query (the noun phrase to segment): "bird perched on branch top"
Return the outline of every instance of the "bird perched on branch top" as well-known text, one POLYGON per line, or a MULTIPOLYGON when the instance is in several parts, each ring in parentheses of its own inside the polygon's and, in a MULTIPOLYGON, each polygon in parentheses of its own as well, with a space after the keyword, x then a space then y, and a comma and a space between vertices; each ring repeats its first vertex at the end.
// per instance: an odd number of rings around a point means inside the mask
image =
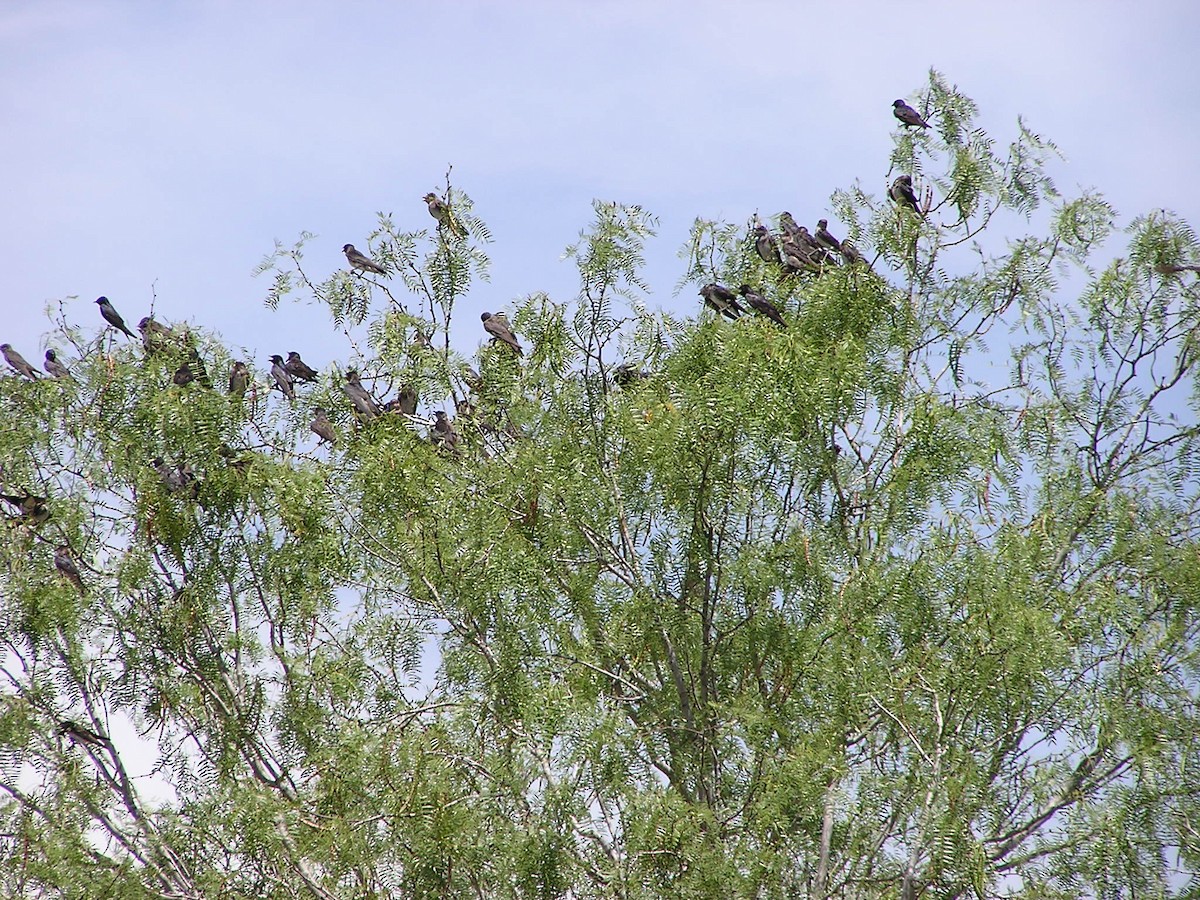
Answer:
POLYGON ((318 377, 318 373, 304 362, 297 351, 290 351, 284 365, 286 372, 294 378, 308 382, 316 381, 318 377))
POLYGON ((456 220, 450 207, 433 192, 429 192, 421 198, 426 202, 429 213, 437 221, 439 228, 446 228, 456 236, 462 236, 464 232, 463 228, 456 220))
POLYGON ((356 369, 348 369, 345 373, 345 381, 342 385, 343 392, 348 396, 356 410, 365 418, 369 420, 376 418, 382 414, 379 406, 366 389, 362 386, 359 374, 356 369))
POLYGON ((911 107, 903 99, 896 99, 893 104, 893 114, 906 128, 912 126, 918 126, 922 128, 930 128, 929 124, 911 107))
POLYGON ((747 284, 742 284, 738 290, 749 306, 758 313, 767 317, 782 327, 786 327, 786 323, 776 306, 754 290, 747 284))
POLYGON ((290 402, 295 399, 294 383, 292 377, 286 369, 283 358, 278 354, 271 355, 272 362, 271 373, 273 379, 280 390, 290 402))
POLYGON ((919 215, 922 214, 913 188, 911 176, 907 175, 901 175, 894 180, 889 190, 889 196, 894 202, 910 208, 919 215))
POLYGON ((494 314, 485 311, 481 316, 481 320, 486 331, 494 340, 498 340, 513 348, 519 356, 523 355, 523 351, 502 312, 494 314))
POLYGON ((699 294, 703 299, 705 304, 719 314, 725 316, 731 320, 736 320, 746 311, 738 303, 734 292, 722 285, 714 283, 709 283, 701 287, 699 294))
POLYGON ((117 312, 106 296, 101 296, 94 302, 99 306, 100 312, 105 321, 113 327, 123 332, 129 339, 133 339, 134 335, 127 327, 122 318, 117 312))
POLYGON ((43 366, 47 373, 53 377, 59 379, 74 380, 66 366, 57 359, 56 352, 52 349, 45 350, 45 361, 43 366))
POLYGON ((381 275, 387 275, 386 269, 363 254, 359 251, 351 244, 347 244, 343 246, 343 251, 352 269, 371 272, 381 275))
POLYGON ((12 348, 9 343, 0 344, 0 352, 9 365, 20 374, 32 380, 36 380, 40 377, 32 365, 17 351, 12 348))
POLYGON ((755 249, 759 257, 765 262, 777 265, 782 265, 782 259, 773 237, 769 230, 766 226, 759 224, 752 229, 755 236, 755 249))
POLYGON ((817 223, 817 228, 814 236, 817 243, 823 247, 835 252, 840 252, 841 248, 840 241, 831 235, 827 228, 828 224, 827 219, 821 218, 817 223))

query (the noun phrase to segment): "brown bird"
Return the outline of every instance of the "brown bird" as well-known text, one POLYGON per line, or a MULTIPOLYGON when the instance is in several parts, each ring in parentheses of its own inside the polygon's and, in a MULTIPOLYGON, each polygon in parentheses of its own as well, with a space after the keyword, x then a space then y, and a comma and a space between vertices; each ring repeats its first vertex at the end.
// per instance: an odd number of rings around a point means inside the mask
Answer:
POLYGON ((56 570, 64 577, 72 582, 81 595, 86 596, 86 590, 82 581, 81 574, 73 558, 69 545, 63 544, 56 548, 54 560, 56 570))
POLYGON ((0 345, 0 352, 9 365, 20 374, 32 380, 36 380, 40 377, 38 373, 30 363, 17 351, 12 348, 10 344, 4 343, 0 345))
POLYGON ((859 263, 870 266, 865 259, 853 244, 847 240, 842 240, 840 246, 840 251, 844 260, 847 265, 853 265, 859 263))
POLYGON ((68 719, 63 719, 58 722, 58 733, 70 739, 72 743, 82 743, 102 747, 111 742, 108 736, 68 719))
POLYGON ((322 441, 326 441, 335 446, 337 442, 336 435, 332 424, 327 415, 326 410, 317 406, 314 410, 314 417, 310 425, 312 431, 317 434, 322 441))
POLYGON ((798 234, 800 228, 789 211, 785 211, 780 214, 780 226, 786 235, 794 236, 798 234))
POLYGON ((430 437, 433 442, 439 449, 443 449, 453 453, 457 453, 459 442, 459 436, 453 424, 448 418, 444 411, 439 410, 434 413, 435 419, 430 437))
POLYGON ((429 213, 437 221, 439 228, 446 228, 456 236, 462 236, 464 232, 461 225, 455 219, 449 205, 444 202, 434 192, 429 192, 421 198, 426 202, 429 213))
POLYGON ((1200 266, 1196 265, 1181 265, 1162 262, 1154 264, 1154 268, 1157 273, 1163 275, 1177 274, 1187 271, 1200 272, 1200 266))
POLYGON ((817 221, 817 226, 814 238, 819 245, 830 251, 836 252, 840 252, 841 248, 840 241, 830 234, 827 228, 828 224, 827 219, 823 218, 817 221))
POLYGON ((178 386, 184 387, 196 380, 196 375, 192 370, 187 360, 185 360, 177 368, 173 376, 173 383, 178 386))
POLYGON ((342 248, 352 269, 371 272, 381 275, 387 275, 386 269, 363 254, 359 251, 351 244, 347 244, 342 248))
POLYGON ((145 316, 138 322, 138 329, 142 336, 143 349, 151 355, 163 349, 177 349, 182 343, 179 335, 172 329, 159 323, 150 316, 145 316))
POLYGON ((41 525, 51 517, 46 498, 33 495, 27 491, 17 495, 0 494, 0 498, 16 507, 19 511, 19 519, 26 524, 34 526, 41 525))
POLYGON ((244 396, 249 380, 248 368, 244 362, 240 361, 235 361, 232 366, 229 381, 229 391, 230 395, 240 399, 244 396))
POLYGON ((752 229, 755 236, 755 249, 759 257, 765 262, 777 265, 782 265, 782 259, 778 248, 775 243, 774 238, 766 226, 759 224, 752 229))
POLYGON ((722 285, 714 283, 709 283, 700 288, 699 294, 703 299, 705 304, 719 314, 725 316, 731 320, 735 320, 746 311, 737 302, 735 293, 722 285))
POLYGON ((294 378, 308 382, 316 381, 318 377, 318 373, 304 362, 297 351, 289 351, 287 360, 284 365, 286 372, 294 378))
POLYGON ((787 327, 777 307, 754 290, 748 284, 744 284, 739 287, 739 292, 751 308, 758 313, 767 317, 782 327, 787 327))
POLYGON ((70 380, 75 380, 65 365, 58 361, 56 353, 52 348, 45 351, 45 361, 43 366, 47 373, 56 378, 70 380))
POLYGON ((911 176, 907 175, 901 175, 894 180, 889 190, 889 196, 894 202, 910 208, 920 216, 921 213, 913 187, 911 176))
POLYGON ((896 99, 893 104, 893 114, 906 128, 912 126, 918 126, 922 128, 930 128, 929 124, 911 107, 903 99, 896 99))
POLYGON ((397 397, 384 406, 385 410, 409 416, 415 415, 418 399, 417 391, 409 385, 404 385, 400 389, 397 397))
POLYGON ((358 372, 354 369, 348 369, 345 373, 345 382, 342 386, 343 392, 348 396, 356 410, 365 418, 369 420, 376 418, 381 414, 381 409, 366 389, 362 386, 358 372))
POLYGON ((503 313, 492 314, 484 311, 481 316, 483 326, 487 332, 494 340, 498 340, 512 347, 519 356, 523 355, 523 351, 509 325, 503 313))
POLYGON ((295 397, 294 382, 290 373, 286 370, 283 359, 279 354, 275 354, 270 357, 272 361, 271 374, 273 379, 280 390, 289 401, 293 401, 295 397))

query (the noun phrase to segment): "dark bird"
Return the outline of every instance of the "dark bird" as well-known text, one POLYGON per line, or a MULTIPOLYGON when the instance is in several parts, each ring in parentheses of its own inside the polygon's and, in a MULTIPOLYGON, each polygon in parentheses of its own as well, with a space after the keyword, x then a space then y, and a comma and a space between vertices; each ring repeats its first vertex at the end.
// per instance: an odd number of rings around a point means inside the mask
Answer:
POLYGON ((930 128, 929 124, 911 107, 903 99, 896 99, 893 104, 893 114, 905 127, 916 126, 923 128, 930 128))
POLYGON ((173 468, 167 465, 161 457, 157 457, 152 460, 151 464, 158 474, 161 482, 171 494, 185 494, 194 499, 198 496, 199 490, 198 480, 191 466, 186 463, 182 463, 173 468))
POLYGON ((133 339, 134 335, 127 327, 122 318, 111 304, 106 296, 101 296, 95 302, 99 307, 101 315, 108 324, 124 333, 128 338, 133 339))
POLYGON ((784 241, 782 246, 783 256, 783 264, 788 271, 793 273, 801 271, 806 271, 818 274, 822 272, 821 263, 821 257, 810 247, 801 242, 798 235, 794 236, 789 235, 784 241))
POLYGON ((248 368, 244 362, 240 361, 235 361, 232 366, 229 381, 229 394, 240 399, 244 396, 249 380, 248 368))
POLYGON ((775 243, 774 238, 766 226, 759 224, 753 230, 755 237, 755 249, 759 257, 765 262, 777 265, 782 265, 782 259, 778 248, 775 243))
POLYGON ((919 215, 921 214, 917 199, 913 188, 911 176, 907 175, 901 175, 894 180, 889 190, 889 196, 894 202, 910 208, 919 215))
POLYGON ((769 318, 782 327, 786 327, 786 323, 776 306, 754 290, 748 284, 744 284, 739 287, 739 292, 751 308, 756 312, 769 318))
POLYGON ((814 260, 819 262, 828 258, 829 254, 826 248, 822 246, 818 240, 811 234, 805 226, 798 226, 795 238, 797 243, 807 251, 805 255, 814 260))
POLYGON ((290 351, 286 362, 284 365, 286 372, 294 378, 308 382, 316 381, 318 377, 318 373, 304 362, 297 351, 290 351))
POLYGON ((63 719, 58 722, 58 733, 62 736, 69 738, 74 743, 83 743, 102 748, 111 742, 108 736, 68 719, 63 719))
POLYGON ((853 244, 847 240, 843 240, 840 246, 840 250, 843 258, 847 265, 852 265, 860 263, 865 265, 869 265, 861 254, 853 244))
POLYGON ((705 305, 732 320, 736 319, 746 311, 738 304, 735 293, 724 286, 714 283, 709 283, 700 288, 699 295, 703 298, 705 305))
POLYGON ((818 245, 830 251, 836 252, 840 252, 841 248, 841 242, 829 233, 827 228, 828 224, 827 219, 821 218, 817 223, 816 231, 814 237, 818 245))
POLYGON ((362 386, 358 372, 354 369, 348 369, 345 373, 345 382, 342 386, 343 392, 348 396, 356 410, 364 417, 369 420, 376 418, 381 414, 381 409, 366 389, 362 386))
POLYGON ((797 236, 799 231, 799 227, 792 216, 789 211, 785 211, 780 214, 780 226, 786 235, 797 236))
POLYGON ((86 590, 83 584, 81 574, 73 558, 69 545, 64 544, 57 547, 54 559, 56 570, 63 576, 72 582, 81 595, 86 595, 86 590))
POLYGON ((61 379, 74 380, 70 372, 65 365, 58 361, 56 353, 52 348, 45 351, 45 357, 44 368, 48 374, 55 378, 61 379))
POLYGON ((455 219, 449 206, 444 202, 433 192, 429 192, 421 198, 426 202, 429 213, 437 221, 439 228, 445 228, 449 230, 456 236, 460 236, 464 233, 462 227, 455 219))
POLYGON ((387 403, 384 407, 385 411, 394 412, 409 416, 415 415, 418 399, 417 391, 411 385, 403 385, 400 389, 397 397, 387 403))
POLYGON ((381 275, 387 275, 386 269, 360 252, 351 244, 347 244, 342 248, 350 265, 353 269, 371 272, 381 275))
POLYGON ((40 376, 31 364, 17 351, 12 348, 10 344, 4 343, 0 345, 0 352, 9 365, 20 374, 32 380, 37 380, 40 376))
POLYGON ((271 374, 277 386, 289 401, 295 400, 294 384, 293 379, 286 369, 283 358, 279 354, 275 354, 271 356, 272 363, 271 374))
POLYGON ((185 360, 177 368, 173 376, 173 383, 178 386, 184 387, 196 380, 196 375, 192 370, 187 360, 185 360))
POLYGON ((613 373, 613 380, 618 386, 624 390, 630 388, 634 383, 645 380, 650 378, 651 373, 645 370, 638 369, 629 363, 622 363, 616 367, 613 373))
POLYGON ((449 419, 444 411, 439 410, 434 413, 435 419, 430 437, 434 444, 438 447, 453 453, 457 453, 459 442, 459 436, 453 424, 449 419))
POLYGON ((523 355, 523 351, 509 325, 503 313, 492 314, 484 311, 481 316, 483 326, 489 335, 513 348, 519 356, 523 355))
POLYGON ((1165 275, 1178 274, 1187 271, 1197 272, 1200 273, 1200 266, 1196 265, 1183 265, 1160 262, 1154 265, 1155 271, 1161 275, 1165 275))
POLYGON ((0 494, 0 498, 16 507, 19 512, 19 517, 24 523, 34 526, 40 525, 51 517, 46 498, 33 495, 26 490, 22 494, 16 495, 0 494))
POLYGON ((326 441, 333 445, 337 443, 335 431, 325 409, 317 406, 314 410, 314 417, 310 425, 311 430, 318 435, 322 441, 326 441))

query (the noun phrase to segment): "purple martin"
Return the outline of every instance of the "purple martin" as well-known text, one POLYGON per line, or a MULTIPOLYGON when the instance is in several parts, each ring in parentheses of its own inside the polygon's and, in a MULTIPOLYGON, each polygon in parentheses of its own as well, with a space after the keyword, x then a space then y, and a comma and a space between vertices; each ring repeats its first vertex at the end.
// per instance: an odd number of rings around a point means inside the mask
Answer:
POLYGON ((775 243, 774 238, 766 226, 759 224, 753 230, 755 237, 755 249, 759 257, 765 262, 777 265, 782 265, 782 260, 778 248, 775 243))
POLYGON ((180 337, 174 330, 158 322, 148 315, 138 322, 138 329, 142 336, 142 343, 145 351, 149 354, 153 354, 161 350, 180 344, 180 337))
POLYGON ((294 401, 295 397, 294 384, 292 377, 288 372, 285 367, 283 358, 278 354, 274 354, 271 358, 272 361, 271 374, 277 386, 289 401, 294 401))
POLYGON ((24 523, 35 526, 42 524, 51 517, 46 498, 33 495, 26 490, 18 495, 0 494, 0 498, 16 507, 19 511, 19 517, 24 523))
POLYGON ((1155 271, 1161 275, 1168 275, 1181 273, 1187 271, 1197 272, 1200 273, 1200 266, 1194 265, 1183 265, 1160 262, 1154 265, 1155 271))
POLYGON ((381 275, 387 276, 387 270, 360 252, 351 244, 347 244, 342 248, 352 269, 371 272, 381 275))
POLYGON ((889 190, 889 196, 894 202, 910 208, 920 216, 921 213, 913 187, 911 176, 907 175, 901 175, 894 180, 889 190))
POLYGON ((366 389, 362 386, 358 372, 354 369, 348 369, 345 373, 345 382, 342 386, 343 392, 348 396, 356 410, 365 418, 369 420, 376 418, 381 414, 381 409, 366 389))
POLYGON ((400 389, 397 397, 385 404, 383 410, 409 416, 415 415, 418 399, 417 391, 409 385, 403 385, 400 389))
POLYGON ((827 228, 828 224, 827 219, 823 218, 817 221, 817 226, 814 238, 818 244, 829 251, 840 252, 841 248, 840 241, 830 234, 827 228))
POLYGON ((439 410, 434 413, 435 419, 430 437, 433 442, 439 449, 443 449, 455 454, 458 452, 459 436, 453 424, 448 418, 444 411, 439 410))
POLYGON ((240 361, 235 361, 232 366, 229 381, 229 394, 240 399, 244 396, 248 384, 249 378, 248 368, 244 362, 240 361))
POLYGON ((336 434, 324 408, 316 407, 314 410, 314 417, 310 425, 311 430, 323 441, 327 441, 332 445, 337 446, 336 434))
POLYGON ((56 353, 52 348, 45 351, 45 357, 44 368, 48 374, 55 378, 61 379, 74 380, 70 372, 64 364, 58 361, 56 353))
POLYGON ((439 229, 446 228, 457 237, 461 237, 464 232, 461 225, 456 221, 449 206, 434 193, 430 192, 421 198, 426 202, 429 213, 437 221, 439 229))
POLYGON ((196 476, 191 466, 186 463, 179 464, 174 468, 169 467, 161 457, 155 457, 151 462, 152 467, 156 470, 162 483, 171 494, 185 494, 194 499, 199 495, 199 485, 196 476))
POLYGON ((619 365, 614 369, 613 376, 613 380, 618 386, 624 390, 629 389, 632 384, 651 378, 651 373, 645 370, 638 369, 630 363, 626 362, 619 365))
POLYGON ((714 283, 709 283, 700 288, 699 294, 703 299, 705 304, 719 314, 725 316, 731 320, 735 320, 746 311, 738 304, 735 293, 722 285, 714 283))
POLYGON ((484 311, 480 317, 486 332, 495 340, 498 340, 513 348, 519 356, 523 355, 523 351, 509 325, 503 313, 492 314, 484 311))
POLYGON ((840 246, 840 252, 847 265, 853 265, 857 263, 861 263, 865 265, 869 265, 861 254, 853 244, 847 240, 842 240, 840 246))
POLYGON ((173 376, 173 383, 178 386, 184 387, 196 380, 196 375, 192 370, 187 360, 184 360, 178 367, 173 376))
POLYGON ((306 364, 303 361, 297 351, 289 351, 287 360, 284 365, 286 372, 295 379, 311 382, 316 381, 318 377, 318 373, 306 364))
POLYGON ((124 333, 129 339, 133 339, 134 335, 127 327, 122 318, 117 312, 106 296, 101 296, 95 302, 99 307, 101 315, 108 324, 124 333))
POLYGON ((767 317, 782 327, 787 327, 777 307, 754 290, 748 284, 744 284, 739 287, 739 292, 751 308, 758 313, 767 317))
POLYGON ((69 738, 72 743, 82 743, 102 748, 111 742, 108 736, 68 719, 63 719, 58 722, 58 733, 62 736, 69 738))
POLYGON ((893 114, 906 128, 912 126, 918 126, 922 128, 930 128, 929 124, 911 107, 903 99, 896 99, 893 104, 893 114))
POLYGON ((780 214, 780 226, 786 235, 795 236, 799 233, 799 227, 792 216, 789 211, 785 211, 780 214))
POLYGON ((819 258, 815 258, 812 249, 802 244, 798 237, 789 236, 783 241, 783 259, 785 268, 790 272, 806 271, 818 274, 822 271, 819 258))
POLYGON ((73 558, 69 545, 64 544, 57 547, 54 559, 56 570, 63 576, 72 582, 81 595, 86 596, 86 590, 82 581, 81 574, 73 558))
POLYGON ((31 364, 17 351, 12 348, 10 344, 4 343, 0 345, 0 352, 9 365, 20 374, 32 380, 37 380, 40 376, 31 364))

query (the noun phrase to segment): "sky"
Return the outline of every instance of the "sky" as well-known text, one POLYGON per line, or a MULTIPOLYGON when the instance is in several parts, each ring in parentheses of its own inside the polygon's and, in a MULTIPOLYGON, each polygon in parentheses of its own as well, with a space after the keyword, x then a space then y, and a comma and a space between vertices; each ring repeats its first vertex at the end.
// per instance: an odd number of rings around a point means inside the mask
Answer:
POLYGON ((95 297, 106 294, 131 325, 148 313, 214 330, 263 370, 271 353, 297 349, 317 369, 350 354, 322 308, 301 303, 264 307, 270 277, 251 273, 277 239, 288 245, 305 229, 316 234, 305 261, 319 278, 345 265, 342 244, 365 246, 377 212, 391 212, 402 230, 432 226, 420 196, 443 186, 448 165, 495 236, 491 284, 478 284, 457 309, 454 344, 468 352, 484 340, 477 312, 506 308, 535 290, 566 302, 578 284, 562 252, 591 220, 593 198, 639 204, 659 217, 660 233, 648 248, 649 305, 685 311, 699 303, 690 290, 672 295, 684 265, 676 255, 695 216, 741 221, 787 209, 810 226, 828 211, 831 192, 855 183, 882 195, 895 123, 889 106, 896 97, 914 98, 933 67, 977 102, 982 125, 1007 144, 1020 116, 1067 155, 1053 170, 1060 189, 1099 187, 1127 220, 1163 206, 1193 220, 1200 209, 1200 54, 1200 5, 1191 0, 1142 4, 1135 13, 1127 2, 875 2, 816 5, 791 0, 522 2, 106 2, 102 0, 6 0, 0 6, 1 165, 6 176, 0 233, 5 259, 3 340, 39 360, 48 328, 46 304, 62 301, 72 323, 99 329, 95 297))

